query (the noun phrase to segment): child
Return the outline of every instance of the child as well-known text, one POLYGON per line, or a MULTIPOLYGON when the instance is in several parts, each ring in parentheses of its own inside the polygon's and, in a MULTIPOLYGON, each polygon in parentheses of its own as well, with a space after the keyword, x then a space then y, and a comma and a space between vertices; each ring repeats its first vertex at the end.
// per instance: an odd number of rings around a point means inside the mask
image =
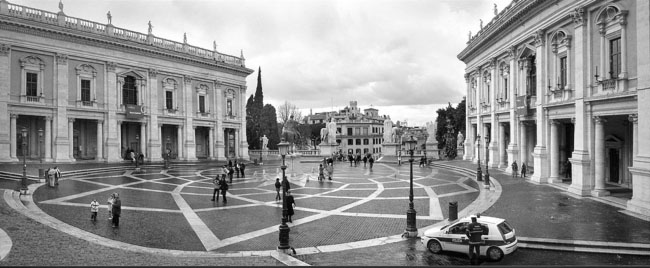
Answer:
POLYGON ((91 220, 94 222, 96 222, 99 205, 99 204, 96 199, 93 199, 93 200, 90 205, 91 209, 91 220))
POLYGON ((107 219, 112 220, 112 207, 114 200, 114 194, 111 194, 108 199, 108 212, 109 218, 107 219))

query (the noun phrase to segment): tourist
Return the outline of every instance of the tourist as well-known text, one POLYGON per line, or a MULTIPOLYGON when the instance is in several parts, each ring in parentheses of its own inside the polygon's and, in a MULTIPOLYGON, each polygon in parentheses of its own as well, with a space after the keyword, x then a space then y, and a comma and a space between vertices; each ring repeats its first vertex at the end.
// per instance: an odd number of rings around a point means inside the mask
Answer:
POLYGON ((115 228, 119 227, 119 219, 121 215, 121 201, 118 193, 114 193, 114 200, 112 206, 113 223, 112 227, 115 228))
POLYGON ((61 173, 57 166, 55 166, 53 172, 54 170, 55 185, 59 185, 59 183, 58 182, 61 177, 61 173))
POLYGON ((282 200, 280 193, 280 188, 281 190, 282 185, 279 180, 279 178, 276 178, 275 186, 276 190, 276 195, 275 200, 278 201, 282 200))
POLYGON ((245 173, 244 173, 246 165, 245 166, 245 162, 244 164, 243 162, 239 164, 240 166, 241 177, 244 178, 245 178, 245 173))
POLYGON ((226 182, 225 177, 222 177, 220 188, 222 196, 223 196, 224 202, 225 203, 227 203, 226 194, 229 187, 227 182, 226 184, 226 182))
POLYGON ((397 160, 398 158, 398 166, 401 166, 401 152, 399 152, 398 155, 397 160))
POLYGON ((323 181, 324 179, 324 169, 322 164, 319 164, 319 170, 318 181, 323 181))
POLYGON ((135 152, 132 150, 129 155, 129 156, 131 160, 133 164, 136 160, 135 152))
POLYGON ((348 160, 350 163, 350 167, 352 167, 353 163, 354 160, 352 155, 350 153, 348 156, 348 160))
POLYGON ((292 222, 292 217, 294 214, 294 209, 296 205, 295 202, 294 197, 292 196, 290 191, 287 191, 286 194, 286 198, 285 203, 286 201, 288 221, 291 222, 292 222))
POLYGON ((96 199, 92 199, 94 200, 90 203, 91 211, 91 220, 96 223, 98 210, 99 208, 99 204, 96 199))
POLYGON ((357 154, 355 161, 355 167, 359 165, 359 163, 361 160, 361 155, 359 154, 357 154))
POLYGON ((234 171, 233 166, 228 166, 228 171, 229 183, 233 183, 232 182, 234 171))
POLYGON ((526 177, 527 167, 527 166, 524 161, 521 166, 521 177, 524 178, 526 177))
POLYGON ((112 207, 114 200, 114 194, 111 194, 108 199, 108 215, 109 215, 108 219, 111 220, 112 220, 112 207))
POLYGON ((234 165, 235 172, 237 176, 237 178, 240 178, 240 166, 237 160, 235 160, 234 165))
POLYGON ((512 170, 512 177, 517 177, 518 166, 516 161, 517 160, 513 161, 512 166, 511 164, 512 170))
POLYGON ((213 180, 213 195, 211 201, 215 201, 215 194, 216 196, 216 201, 218 201, 220 188, 221 188, 221 184, 219 179, 220 175, 216 175, 214 179, 213 180))
POLYGON ((368 158, 369 164, 370 169, 372 170, 373 165, 374 161, 374 158, 371 154, 368 158))
POLYGON ((367 160, 368 160, 366 156, 365 155, 362 159, 362 160, 364 164, 364 169, 366 166, 367 160))

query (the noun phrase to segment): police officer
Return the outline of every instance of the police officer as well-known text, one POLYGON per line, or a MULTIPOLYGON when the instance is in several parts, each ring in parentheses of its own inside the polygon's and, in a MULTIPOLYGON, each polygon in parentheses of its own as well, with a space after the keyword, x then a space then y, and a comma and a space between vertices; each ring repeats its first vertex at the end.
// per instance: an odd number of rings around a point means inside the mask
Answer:
POLYGON ((478 265, 478 259, 480 255, 480 245, 483 243, 481 237, 484 232, 484 228, 481 224, 477 223, 476 217, 471 217, 471 223, 467 226, 466 233, 469 239, 469 249, 470 263, 473 265, 478 265))

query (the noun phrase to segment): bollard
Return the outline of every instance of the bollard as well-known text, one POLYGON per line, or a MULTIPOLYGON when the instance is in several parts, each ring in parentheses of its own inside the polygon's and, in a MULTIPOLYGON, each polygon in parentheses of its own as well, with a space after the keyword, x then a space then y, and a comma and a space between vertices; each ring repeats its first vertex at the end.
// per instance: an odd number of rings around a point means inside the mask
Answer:
POLYGON ((45 172, 45 169, 41 168, 38 169, 39 182, 45 182, 47 178, 46 176, 47 176, 45 172))
POLYGON ((458 205, 457 201, 451 201, 453 202, 449 202, 449 221, 453 221, 457 219, 458 217, 458 205))
POLYGON ((484 181, 484 188, 489 188, 490 186, 490 181, 489 174, 485 174, 484 181))

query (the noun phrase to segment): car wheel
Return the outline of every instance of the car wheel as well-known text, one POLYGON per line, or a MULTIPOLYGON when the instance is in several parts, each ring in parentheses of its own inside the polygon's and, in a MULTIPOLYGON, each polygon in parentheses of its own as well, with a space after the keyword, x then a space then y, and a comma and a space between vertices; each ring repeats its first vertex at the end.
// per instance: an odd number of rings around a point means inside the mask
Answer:
POLYGON ((489 247, 486 253, 487 257, 490 261, 495 261, 493 262, 499 261, 503 258, 504 254, 502 250, 497 247, 489 247))
POLYGON ((437 241, 436 240, 432 240, 428 243, 427 247, 430 251, 437 254, 438 253, 442 252, 442 248, 441 244, 437 241))

